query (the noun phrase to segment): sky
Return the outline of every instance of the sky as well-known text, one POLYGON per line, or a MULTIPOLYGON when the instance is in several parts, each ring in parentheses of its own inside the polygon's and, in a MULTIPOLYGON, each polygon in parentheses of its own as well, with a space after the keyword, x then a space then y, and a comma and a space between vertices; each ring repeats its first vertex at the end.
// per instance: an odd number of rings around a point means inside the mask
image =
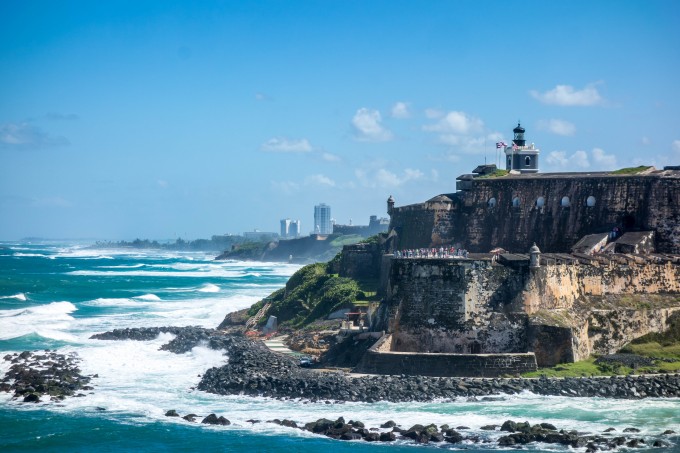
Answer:
POLYGON ((496 142, 512 140, 512 129, 521 120, 527 141, 540 149, 540 171, 600 171, 642 165, 680 165, 680 1, 623 1, 353 1, 68 1, 7 0, 0 2, 0 241, 27 237, 121 239, 192 239, 255 230, 278 232, 280 218, 300 219, 303 232, 312 232, 314 204, 328 203, 338 224, 367 224, 370 215, 386 216, 386 199, 392 194, 400 207, 455 191, 455 179, 480 164, 497 162, 496 142))

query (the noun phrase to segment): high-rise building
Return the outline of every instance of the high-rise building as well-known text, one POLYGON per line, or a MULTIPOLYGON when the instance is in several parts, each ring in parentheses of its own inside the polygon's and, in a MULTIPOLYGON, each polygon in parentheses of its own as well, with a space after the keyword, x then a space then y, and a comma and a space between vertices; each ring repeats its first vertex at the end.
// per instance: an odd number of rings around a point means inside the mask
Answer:
POLYGON ((296 238, 300 236, 301 230, 301 224, 300 220, 293 220, 287 218, 287 219, 280 219, 281 231, 280 236, 283 238, 296 238))
POLYGON ((294 238, 299 237, 301 234, 301 223, 300 219, 295 221, 291 221, 290 223, 289 230, 289 237, 294 238))
POLYGON ((332 234, 333 230, 331 220, 331 207, 324 203, 315 206, 314 211, 314 234, 332 234))
POLYGON ((291 220, 287 218, 288 219, 281 219, 280 222, 280 236, 283 238, 287 238, 289 235, 291 220))

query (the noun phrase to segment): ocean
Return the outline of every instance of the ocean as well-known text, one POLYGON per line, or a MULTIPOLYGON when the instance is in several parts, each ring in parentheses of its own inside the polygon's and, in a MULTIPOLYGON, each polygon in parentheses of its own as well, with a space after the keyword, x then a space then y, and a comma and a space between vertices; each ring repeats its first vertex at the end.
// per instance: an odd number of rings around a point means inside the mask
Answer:
MULTIPOLYGON (((83 375, 99 375, 90 382, 94 390, 84 392, 87 396, 68 398, 61 402, 24 403, 13 399, 11 393, 0 392, 0 451, 125 451, 146 452, 169 451, 361 451, 371 452, 428 451, 438 448, 476 452, 502 451, 494 441, 502 433, 480 430, 481 426, 508 420, 551 423, 559 428, 597 434, 612 426, 619 433, 628 426, 640 429, 639 438, 656 439, 665 429, 680 432, 680 399, 619 400, 595 398, 548 397, 529 394, 507 395, 500 401, 457 401, 420 403, 354 403, 332 404, 207 394, 194 389, 205 369, 223 364, 228 358, 221 352, 199 346, 182 356, 158 349, 172 337, 169 333, 147 342, 89 340, 92 334, 125 327, 181 326, 196 325, 215 328, 229 311, 245 308, 284 285, 299 266, 276 263, 214 261, 212 254, 126 249, 92 249, 81 243, 27 242, 0 242, 0 357, 15 351, 52 349, 64 354, 77 353, 83 375), (246 420, 292 419, 301 424, 323 417, 333 419, 341 416, 376 427, 390 419, 407 428, 416 423, 471 427, 462 434, 479 436, 480 443, 414 445, 400 441, 390 445, 332 440, 296 429, 265 423, 251 423, 246 420), (223 415, 233 423, 228 427, 215 427, 164 416, 171 408, 182 414, 223 415)), ((567 447, 537 444, 524 449, 528 451, 574 451, 567 447)), ((653 451, 680 451, 678 436, 663 438, 674 446, 653 451)), ((0 359, 0 376, 4 376, 10 363, 0 359)))

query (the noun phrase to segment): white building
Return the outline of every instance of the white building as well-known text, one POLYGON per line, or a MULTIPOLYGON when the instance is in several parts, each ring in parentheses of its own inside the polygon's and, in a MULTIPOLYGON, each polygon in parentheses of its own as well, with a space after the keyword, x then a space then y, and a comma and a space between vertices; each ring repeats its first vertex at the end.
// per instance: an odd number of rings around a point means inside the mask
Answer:
POLYGON ((324 235, 328 234, 332 234, 333 230, 331 219, 331 207, 324 203, 314 206, 314 233, 324 235))

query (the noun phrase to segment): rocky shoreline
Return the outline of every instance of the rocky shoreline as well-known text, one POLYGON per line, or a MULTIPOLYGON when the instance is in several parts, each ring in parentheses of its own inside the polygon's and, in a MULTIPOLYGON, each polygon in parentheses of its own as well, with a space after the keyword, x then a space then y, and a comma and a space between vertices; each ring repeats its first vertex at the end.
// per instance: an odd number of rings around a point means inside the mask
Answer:
POLYGON ((0 383, 0 391, 9 392, 14 391, 14 398, 27 403, 35 403, 42 402, 41 397, 49 396, 51 401, 60 401, 70 396, 81 397, 87 396, 80 391, 94 390, 88 383, 98 375, 88 376, 82 375, 77 365, 78 359, 75 354, 66 355, 57 353, 53 351, 46 350, 42 352, 32 352, 28 351, 5 355, 3 360, 8 361, 12 364, 0 383))
MULTIPOLYGON (((470 427, 431 424, 427 425, 417 424, 405 429, 391 419, 379 426, 370 427, 358 420, 345 421, 344 416, 334 420, 322 418, 315 421, 304 423, 288 419, 276 419, 264 421, 252 419, 246 421, 251 424, 262 423, 273 424, 309 432, 338 440, 352 441, 381 442, 389 443, 398 441, 409 444, 456 444, 460 447, 473 444, 489 444, 494 443, 501 447, 510 447, 519 448, 523 445, 538 443, 557 445, 574 448, 585 448, 586 453, 601 451, 615 450, 620 447, 639 448, 651 447, 656 448, 671 447, 668 439, 676 433, 670 429, 657 435, 639 436, 640 430, 633 427, 625 428, 621 434, 613 428, 608 428, 602 433, 582 433, 560 429, 549 423, 531 424, 527 422, 517 422, 510 420, 497 424, 486 425, 479 428, 483 433, 473 431, 470 427)), ((202 419, 200 423, 205 424, 227 426, 232 424, 226 417, 212 413, 202 419)), ((181 417, 188 422, 195 422, 201 417, 192 413, 181 417)), ((168 410, 165 415, 169 417, 180 417, 176 410, 168 410)))
POLYGON ((344 373, 301 368, 295 359, 270 351, 263 343, 238 336, 225 335, 216 330, 197 327, 160 327, 151 328, 122 329, 93 336, 99 339, 152 339, 162 332, 173 333, 176 337, 160 349, 182 354, 201 343, 213 349, 226 351, 229 358, 225 365, 208 369, 203 374, 197 388, 207 392, 227 395, 238 394, 286 399, 303 399, 311 401, 360 401, 369 402, 386 401, 397 402, 447 400, 459 398, 481 398, 487 396, 517 394, 525 391, 540 395, 632 399, 652 397, 680 397, 680 374, 578 378, 540 378, 536 379, 514 378, 459 378, 392 375, 353 375, 344 373))

